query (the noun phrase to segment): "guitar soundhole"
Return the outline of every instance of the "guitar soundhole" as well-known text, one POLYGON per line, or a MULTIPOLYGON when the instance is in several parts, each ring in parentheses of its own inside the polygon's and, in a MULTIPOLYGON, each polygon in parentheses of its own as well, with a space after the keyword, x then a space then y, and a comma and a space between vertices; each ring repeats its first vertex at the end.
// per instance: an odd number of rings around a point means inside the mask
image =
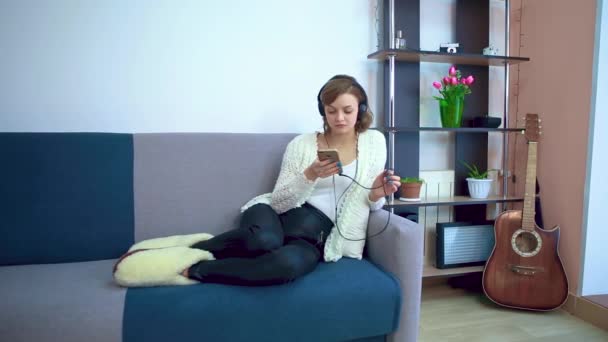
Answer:
POLYGON ((542 241, 539 235, 534 231, 528 231, 520 229, 513 234, 511 243, 514 251, 518 254, 525 257, 530 257, 536 255, 540 250, 542 245, 542 241))
POLYGON ((536 249, 537 243, 537 242, 534 236, 530 233, 522 233, 516 238, 516 242, 517 248, 521 251, 525 253, 529 253, 536 249))

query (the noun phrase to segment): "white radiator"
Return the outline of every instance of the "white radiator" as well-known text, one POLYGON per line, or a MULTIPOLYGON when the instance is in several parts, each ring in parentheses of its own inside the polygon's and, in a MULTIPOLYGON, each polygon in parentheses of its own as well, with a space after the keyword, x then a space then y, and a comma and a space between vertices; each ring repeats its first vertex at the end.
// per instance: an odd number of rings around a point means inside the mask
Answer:
POLYGON ((471 225, 467 223, 459 222, 452 222, 448 223, 437 223, 436 231, 437 235, 436 242, 436 268, 445 268, 478 265, 483 265, 490 255, 495 243, 493 225, 471 225))

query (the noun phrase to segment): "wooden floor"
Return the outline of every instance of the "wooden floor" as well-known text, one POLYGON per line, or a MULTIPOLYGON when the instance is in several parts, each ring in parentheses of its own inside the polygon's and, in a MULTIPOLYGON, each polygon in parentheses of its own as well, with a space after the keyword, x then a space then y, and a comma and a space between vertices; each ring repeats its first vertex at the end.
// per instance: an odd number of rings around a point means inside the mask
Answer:
POLYGON ((487 299, 479 289, 469 290, 444 284, 423 286, 421 317, 420 341, 424 342, 447 341, 489 341, 493 342, 504 341, 536 341, 567 342, 608 341, 608 332, 594 326, 573 316, 562 310, 558 310, 550 312, 530 312, 518 310, 512 310, 499 307, 487 299))

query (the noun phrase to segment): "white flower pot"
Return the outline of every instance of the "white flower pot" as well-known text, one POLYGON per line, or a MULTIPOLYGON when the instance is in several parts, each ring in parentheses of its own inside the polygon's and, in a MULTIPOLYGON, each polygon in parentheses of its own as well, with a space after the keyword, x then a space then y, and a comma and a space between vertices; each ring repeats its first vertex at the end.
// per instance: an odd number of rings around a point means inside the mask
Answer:
POLYGON ((466 178, 470 195, 471 198, 475 198, 480 199, 487 198, 490 191, 493 179, 484 179, 466 178))

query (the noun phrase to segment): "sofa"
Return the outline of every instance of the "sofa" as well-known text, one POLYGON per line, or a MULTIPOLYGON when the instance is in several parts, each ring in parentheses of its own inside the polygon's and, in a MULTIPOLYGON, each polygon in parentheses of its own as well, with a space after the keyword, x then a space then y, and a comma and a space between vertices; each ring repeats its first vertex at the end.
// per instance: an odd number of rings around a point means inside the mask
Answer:
POLYGON ((321 263, 313 272, 284 285, 253 287, 203 283, 185 286, 124 288, 115 284, 112 277, 113 264, 136 242, 155 237, 205 232, 215 235, 236 226, 242 205, 254 196, 271 190, 279 171, 283 150, 295 134, 177 133, 155 133, 135 134, 86 133, 0 133, 0 209, 0 341, 126 341, 404 341, 416 341, 418 332, 422 271, 423 230, 418 224, 384 210, 373 211, 369 220, 369 234, 374 234, 384 227, 389 214, 391 223, 383 233, 368 240, 363 260, 344 258, 334 263, 321 263))

